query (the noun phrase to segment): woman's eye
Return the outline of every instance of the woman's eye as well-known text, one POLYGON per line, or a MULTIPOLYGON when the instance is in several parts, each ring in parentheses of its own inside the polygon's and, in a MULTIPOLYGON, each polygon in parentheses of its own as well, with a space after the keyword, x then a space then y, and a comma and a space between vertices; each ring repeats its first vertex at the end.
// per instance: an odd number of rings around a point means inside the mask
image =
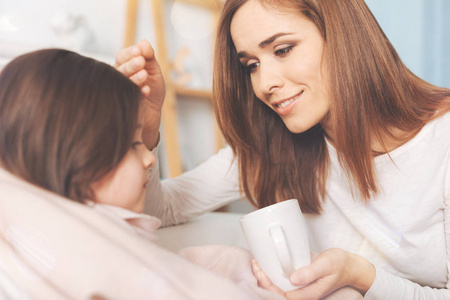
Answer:
POLYGON ((281 56, 281 57, 285 56, 292 50, 294 46, 292 45, 293 46, 289 46, 275 51, 275 55, 277 56, 281 56))
POLYGON ((260 64, 259 62, 255 62, 257 63, 253 63, 246 66, 246 69, 248 73, 251 73, 255 72, 255 71, 260 64))

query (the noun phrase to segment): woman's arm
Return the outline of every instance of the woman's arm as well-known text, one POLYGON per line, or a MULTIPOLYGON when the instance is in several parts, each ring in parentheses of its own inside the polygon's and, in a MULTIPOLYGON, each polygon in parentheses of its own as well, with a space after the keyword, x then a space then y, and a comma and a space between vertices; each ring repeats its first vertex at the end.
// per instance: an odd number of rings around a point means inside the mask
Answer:
MULTIPOLYGON (((157 162, 151 171, 149 176, 150 180, 147 192, 145 213, 155 216, 161 219, 164 226, 179 224, 203 213, 214 210, 235 200, 242 198, 239 189, 238 170, 237 163, 234 158, 231 148, 226 147, 197 167, 175 178, 171 178, 160 181, 159 168, 159 162, 157 162)), ((157 155, 157 147, 153 152, 157 155)))
POLYGON ((373 300, 388 299, 405 300, 446 300, 450 299, 450 290, 445 288, 440 289, 423 286, 403 278, 399 277, 387 272, 380 268, 377 268, 376 273, 376 278, 371 288, 366 294, 364 299, 373 300))
MULTIPOLYGON (((160 181, 159 162, 156 163, 149 175, 150 180, 147 195, 147 205, 145 209, 145 213, 159 217, 165 226, 181 223, 202 213, 213 210, 241 197, 239 192, 238 173, 236 164, 232 163, 234 157, 230 148, 220 151, 220 152, 195 169, 176 178, 160 181)), ((145 111, 144 142, 149 149, 153 149, 157 158, 157 148, 162 107, 165 95, 164 79, 159 65, 154 55, 154 51, 149 42, 144 40, 137 44, 122 50, 117 54, 115 67, 136 84, 141 87, 141 91, 144 96, 145 111)))
POLYGON ((385 299, 412 300, 427 300, 431 299, 438 300, 443 300, 450 299, 450 179, 450 166, 448 156, 443 162, 447 162, 447 169, 446 176, 443 178, 444 182, 444 201, 443 205, 444 225, 444 237, 446 241, 446 252, 447 256, 446 260, 447 270, 447 279, 446 288, 433 288, 425 286, 422 286, 409 280, 394 275, 380 268, 376 268, 376 277, 374 282, 366 294, 364 299, 373 300, 385 299))

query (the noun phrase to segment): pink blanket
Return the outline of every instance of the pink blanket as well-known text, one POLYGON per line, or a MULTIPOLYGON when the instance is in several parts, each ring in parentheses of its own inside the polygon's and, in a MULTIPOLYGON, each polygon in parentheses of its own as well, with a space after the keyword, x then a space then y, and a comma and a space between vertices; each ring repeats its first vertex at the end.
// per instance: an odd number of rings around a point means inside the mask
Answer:
POLYGON ((137 234, 127 222, 110 217, 88 206, 73 202, 33 186, 0 169, 0 294, 7 299, 18 299, 13 295, 21 295, 19 299, 44 299, 164 299, 176 300, 197 299, 219 299, 228 300, 271 299, 262 297, 254 290, 235 283, 226 277, 196 265, 180 256, 166 250, 137 234))

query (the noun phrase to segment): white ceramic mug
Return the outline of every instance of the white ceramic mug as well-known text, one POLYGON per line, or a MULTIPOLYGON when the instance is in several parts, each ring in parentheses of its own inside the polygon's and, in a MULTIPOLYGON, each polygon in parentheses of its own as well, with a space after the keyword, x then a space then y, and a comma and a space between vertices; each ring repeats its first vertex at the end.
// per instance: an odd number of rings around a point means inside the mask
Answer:
POLYGON ((307 227, 298 203, 297 199, 290 199, 263 208, 250 213, 240 218, 240 223, 245 237, 250 250, 263 272, 271 279, 272 283, 285 291, 293 290, 300 287, 291 284, 289 280, 289 275, 295 270, 311 263, 307 227))

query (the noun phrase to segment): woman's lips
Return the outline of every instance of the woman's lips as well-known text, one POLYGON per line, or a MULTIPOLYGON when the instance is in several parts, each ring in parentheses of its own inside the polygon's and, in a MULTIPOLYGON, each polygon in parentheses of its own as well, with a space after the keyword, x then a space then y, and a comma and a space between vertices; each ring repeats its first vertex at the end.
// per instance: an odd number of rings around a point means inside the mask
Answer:
POLYGON ((303 90, 301 93, 292 98, 286 100, 278 104, 275 104, 274 107, 277 113, 281 116, 285 116, 291 113, 291 112, 295 106, 299 101, 303 92, 303 90))

